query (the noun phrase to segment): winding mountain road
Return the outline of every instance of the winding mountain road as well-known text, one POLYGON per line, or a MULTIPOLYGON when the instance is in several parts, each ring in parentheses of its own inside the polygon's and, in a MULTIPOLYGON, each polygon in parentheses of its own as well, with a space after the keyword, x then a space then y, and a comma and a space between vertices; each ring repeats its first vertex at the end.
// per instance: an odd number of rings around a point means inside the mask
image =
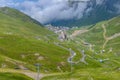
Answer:
POLYGON ((106 36, 107 31, 106 28, 105 24, 102 24, 103 32, 103 36, 105 40, 105 41, 103 45, 103 49, 104 49, 109 40, 115 39, 116 38, 120 36, 120 33, 116 33, 113 35, 109 37, 106 36))
POLYGON ((71 38, 72 36, 72 38, 84 33, 88 32, 90 30, 85 29, 87 30, 75 30, 70 36, 71 38))
POLYGON ((103 49, 104 49, 108 41, 108 38, 106 37, 107 29, 106 31, 106 27, 103 23, 102 27, 103 29, 103 36, 105 40, 105 41, 103 45, 103 49))

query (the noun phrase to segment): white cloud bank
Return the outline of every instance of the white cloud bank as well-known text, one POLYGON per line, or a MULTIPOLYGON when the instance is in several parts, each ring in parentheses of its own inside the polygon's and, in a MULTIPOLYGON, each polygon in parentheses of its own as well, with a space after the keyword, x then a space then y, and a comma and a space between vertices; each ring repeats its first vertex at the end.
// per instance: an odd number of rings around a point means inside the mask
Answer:
POLYGON ((21 4, 21 6, 25 8, 23 11, 29 15, 30 15, 34 18, 41 22, 41 23, 45 23, 50 22, 56 20, 64 20, 76 18, 81 18, 83 15, 84 10, 87 6, 87 5, 86 1, 85 3, 80 3, 76 2, 75 4, 75 1, 73 5, 73 3, 70 3, 66 0, 39 0, 36 2, 30 1, 26 1, 21 4))
MULTIPOLYGON (((91 1, 89 0, 71 0, 75 2, 69 2, 69 0, 22 0, 21 2, 13 0, 0 0, 0 6, 7 6, 14 7, 29 15, 30 16, 35 19, 42 23, 47 23, 52 21, 61 20, 77 19, 80 19, 82 17, 87 6, 87 2, 85 1, 91 1)), ((96 0, 96 4, 103 4, 101 3, 105 0, 96 0)), ((86 12, 88 12, 93 8, 87 8, 86 12)))
POLYGON ((19 9, 23 12, 29 15, 33 18, 41 22, 42 23, 46 23, 56 20, 66 20, 75 18, 78 19, 82 17, 83 15, 84 10, 87 6, 87 5, 86 1, 88 1, 90 0, 82 0, 80 1, 84 1, 86 2, 77 2, 78 1, 80 0, 75 0, 76 2, 68 2, 70 1, 68 0, 24 0, 24 1, 20 3, 18 2, 14 2, 14 0, 0 0, 0 6, 10 6, 15 7, 19 9))

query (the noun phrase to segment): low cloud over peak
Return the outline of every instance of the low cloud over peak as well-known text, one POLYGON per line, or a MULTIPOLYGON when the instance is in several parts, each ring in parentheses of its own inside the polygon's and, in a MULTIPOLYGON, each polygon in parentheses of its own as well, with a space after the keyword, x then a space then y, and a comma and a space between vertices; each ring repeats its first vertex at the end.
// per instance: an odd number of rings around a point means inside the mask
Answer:
POLYGON ((23 8, 26 8, 22 11, 30 15, 34 18, 41 22, 42 23, 46 23, 57 20, 66 20, 76 18, 81 18, 83 14, 84 10, 87 6, 87 5, 86 1, 85 3, 73 3, 75 4, 70 3, 66 0, 50 0, 52 1, 46 0, 39 0, 36 2, 30 1, 26 1, 21 4, 23 8))
MULTIPOLYGON (((62 20, 76 19, 80 19, 84 14, 85 13, 86 13, 92 10, 92 8, 90 7, 88 7, 88 3, 91 1, 92 3, 92 1, 96 1, 97 6, 98 5, 102 4, 104 0, 0 0, 0 6, 7 6, 16 8, 27 14, 33 18, 44 24, 47 23, 49 23, 53 21, 62 20)), ((115 6, 119 9, 120 9, 120 8, 118 8, 120 6, 115 6)))

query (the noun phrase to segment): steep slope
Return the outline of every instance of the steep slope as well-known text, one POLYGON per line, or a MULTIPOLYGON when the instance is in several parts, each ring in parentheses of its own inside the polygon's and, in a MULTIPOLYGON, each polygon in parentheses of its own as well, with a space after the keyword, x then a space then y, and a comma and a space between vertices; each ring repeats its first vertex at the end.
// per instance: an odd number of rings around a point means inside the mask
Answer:
POLYGON ((68 51, 65 50, 53 44, 53 42, 58 41, 56 36, 58 36, 52 32, 41 26, 42 25, 24 14, 14 9, 13 9, 6 7, 2 7, 4 8, 0 8, 0 58, 0 67, 3 68, 12 68, 21 69, 36 70, 34 64, 38 63, 42 64, 42 66, 41 68, 43 72, 55 71, 59 71, 57 67, 60 66, 61 66, 61 68, 65 69, 67 65, 66 59, 68 51), (64 64, 64 65, 62 64, 63 62, 64 64))
MULTIPOLYGON (((114 18, 113 19, 101 22, 97 24, 93 27, 91 28, 93 29, 91 29, 87 32, 83 34, 79 35, 79 38, 85 40, 85 41, 94 45, 95 45, 96 48, 97 46, 102 49, 108 49, 108 45, 110 45, 114 44, 114 48, 113 46, 110 46, 114 49, 112 50, 116 49, 115 45, 118 47, 120 43, 119 42, 118 40, 120 36, 120 29, 119 31, 120 27, 118 26, 120 26, 119 22, 120 24, 120 16, 114 18), (117 41, 113 43, 112 42, 112 41, 117 41), (116 43, 118 44, 115 44, 116 43)), ((120 49, 116 50, 119 51, 119 50, 120 49)))
POLYGON ((0 73, 0 79, 3 80, 9 80, 7 79, 12 80, 34 80, 24 75, 16 73, 0 73))
POLYGON ((33 19, 27 15, 21 12, 16 9, 14 9, 7 7, 1 7, 0 10, 0 12, 7 15, 8 16, 13 17, 20 20, 27 22, 30 22, 38 24, 42 26, 42 24, 37 21, 33 19))
POLYGON ((60 75, 56 75, 58 74, 49 76, 43 78, 42 80, 51 80, 55 79, 62 80, 119 80, 120 64, 120 51, 119 47, 120 43, 120 16, 118 16, 118 17, 98 23, 97 24, 93 26, 88 26, 90 27, 83 29, 85 28, 78 28, 78 30, 73 31, 73 33, 79 30, 80 32, 73 37, 72 38, 72 39, 67 42, 61 43, 61 45, 68 48, 72 48, 75 52, 75 53, 73 52, 72 51, 71 55, 75 54, 74 55, 72 59, 73 64, 71 64, 71 73, 59 74, 60 75), (86 32, 82 33, 82 29, 84 30, 88 30, 86 32))
MULTIPOLYGON (((66 73, 62 74, 61 73, 57 74, 54 74, 45 78, 43 78, 43 80, 64 79, 71 79, 75 80, 82 79, 80 80, 92 79, 99 80, 97 79, 104 80, 112 79, 115 80, 119 80, 120 62, 119 54, 120 52, 119 46, 120 44, 120 16, 113 18, 114 19, 104 21, 96 24, 89 27, 82 28, 78 28, 77 32, 76 29, 71 37, 68 40, 61 42, 57 40, 57 35, 43 27, 32 19, 24 14, 16 10, 9 8, 5 7, 0 9, 0 62, 0 66, 2 69, 5 68, 16 69, 31 70, 35 71, 36 69, 35 63, 40 63, 41 65, 40 70, 41 68, 41 72, 47 72, 45 73, 60 71, 58 72, 62 72, 66 71, 66 73), (73 72, 71 73, 67 72, 69 71, 73 72), (6 11, 7 9, 7 14, 5 13, 6 11), (72 63, 70 65, 70 62, 74 62, 72 63), (97 75, 99 72, 99 76, 97 75), (111 74, 114 73, 114 75, 111 74), (69 53, 70 50, 70 55, 69 53), (105 74, 106 76, 103 75, 105 74)), ((5 75, 2 76, 6 76, 6 73, 5 75)))
POLYGON ((43 27, 42 26, 39 22, 39 25, 38 22, 32 19, 28 16, 22 13, 17 10, 6 7, 2 7, 1 9, 0 7, 0 16, 1 20, 0 21, 1 25, 0 30, 2 31, 0 31, 1 33, 12 34, 26 36, 32 37, 33 36, 39 37, 43 35, 52 34, 53 34, 53 33, 43 27))
POLYGON ((120 43, 120 29, 119 25, 120 26, 119 22, 120 20, 120 16, 119 16, 117 17, 116 17, 112 19, 98 23, 95 26, 89 27, 87 32, 80 34, 79 34, 75 37, 72 39, 75 41, 77 49, 84 49, 86 53, 87 56, 86 61, 89 63, 87 64, 91 64, 91 60, 93 64, 95 62, 97 61, 98 63, 96 63, 93 67, 94 67, 94 66, 99 64, 102 68, 112 68, 110 69, 118 67, 120 65, 119 60, 120 62, 119 56, 120 51, 119 47, 120 43), (96 61, 94 61, 95 59, 96 61), (101 64, 102 63, 104 64, 101 64), (110 66, 111 65, 113 66, 110 66), (100 64, 99 63, 100 62, 100 64))

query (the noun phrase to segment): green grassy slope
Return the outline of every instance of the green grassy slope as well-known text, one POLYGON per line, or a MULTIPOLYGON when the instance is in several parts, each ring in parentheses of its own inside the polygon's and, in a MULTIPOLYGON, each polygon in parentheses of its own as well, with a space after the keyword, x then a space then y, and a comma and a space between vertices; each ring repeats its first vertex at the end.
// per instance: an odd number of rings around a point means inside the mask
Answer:
POLYGON ((0 80, 34 80, 24 75, 16 73, 0 73, 0 80))
POLYGON ((32 19, 26 15, 16 10, 10 8, 4 7, 2 8, 0 8, 0 19, 1 17, 0 22, 0 27, 1 25, 0 29, 0 33, 8 34, 17 35, 21 35, 27 37, 32 37, 37 38, 38 36, 38 38, 42 37, 46 35, 47 36, 49 34, 53 34, 53 33, 49 31, 40 25, 39 24, 35 24, 38 22, 33 22, 33 19, 32 19), (6 13, 4 12, 7 11, 6 13), (24 19, 26 20, 23 20, 24 19))
POLYGON ((42 79, 40 80, 119 80, 119 71, 115 70, 107 69, 97 68, 95 69, 80 69, 76 71, 72 72, 74 73, 69 73, 58 75, 57 74, 53 76, 49 76, 45 77, 42 79))
MULTIPOLYGON (((77 36, 76 39, 77 41, 77 39, 80 40, 80 39, 84 40, 84 41, 92 44, 93 46, 94 44, 94 48, 97 48, 102 49, 103 43, 104 45, 105 40, 103 34, 104 36, 104 30, 102 26, 104 25, 106 29, 105 37, 106 36, 108 38, 116 34, 120 33, 120 26, 119 28, 120 24, 119 25, 120 21, 120 16, 119 16, 117 17, 116 17, 110 20, 101 22, 97 24, 90 29, 89 30, 89 31, 83 34, 77 36)), ((118 39, 119 39, 120 36, 118 36, 114 38, 109 40, 107 44, 106 45, 105 49, 109 49, 108 48, 107 46, 112 44, 117 43, 116 46, 119 46, 120 43, 118 39), (113 43, 112 42, 112 41, 117 41, 113 43)), ((114 49, 112 50, 117 49, 111 46, 111 47, 114 49)), ((119 49, 118 50, 119 52, 119 49)))
MULTIPOLYGON (((115 37, 114 38, 113 36, 120 33, 120 29, 119 25, 120 26, 119 22, 120 20, 120 16, 119 16, 117 17, 116 17, 112 19, 107 21, 101 22, 97 24, 90 29, 89 30, 88 32, 82 34, 77 36, 75 39, 75 40, 85 42, 91 44, 92 46, 90 49, 90 46, 88 45, 83 44, 85 43, 79 43, 84 45, 83 46, 86 51, 86 53, 94 59, 93 61, 96 60, 100 61, 98 60, 102 59, 108 59, 108 61, 107 61, 103 64, 99 64, 103 67, 118 67, 120 64, 120 63, 116 63, 120 61, 118 58, 119 56, 120 51, 119 47, 120 43, 120 35, 115 37), (105 36, 107 38, 113 37, 107 41, 108 40, 103 37, 105 36), (103 26, 105 26, 106 32, 104 31, 103 26), (104 50, 104 52, 101 51, 104 50), (88 54, 87 52, 88 50, 88 54), (91 49, 92 48, 92 51, 91 49)), ((88 60, 90 59, 88 58, 87 58, 88 60)))
POLYGON ((64 66, 67 66, 66 57, 68 57, 68 52, 65 50, 53 44, 53 42, 58 41, 57 39, 57 35, 43 27, 34 20, 22 13, 16 10, 10 8, 4 7, 6 8, 0 8, 0 46, 0 53, 1 57, 0 62, 1 65, 0 66, 2 68, 20 68, 21 65, 24 68, 31 69, 29 70, 34 70, 36 69, 34 65, 34 64, 39 63, 43 64, 41 68, 43 72, 46 71, 46 72, 53 71, 59 71, 57 68, 58 65, 62 65, 60 66, 64 69, 63 70, 67 67, 64 66), (64 65, 61 64, 61 62, 64 62, 64 65))
MULTIPOLYGON (((22 69, 26 69, 35 71, 36 69, 37 68, 33 65, 37 63, 38 63, 42 64, 41 68, 41 72, 59 72, 66 71, 67 74, 63 75, 57 75, 43 78, 43 80, 58 80, 66 80, 71 78, 75 80, 80 80, 78 79, 85 80, 92 79, 92 78, 96 80, 109 80, 107 79, 118 80, 119 78, 119 73, 120 59, 119 60, 120 53, 119 55, 120 49, 119 50, 120 40, 120 36, 117 35, 117 38, 115 34, 119 34, 120 26, 119 22, 120 20, 120 16, 117 17, 110 20, 101 22, 91 27, 88 27, 84 28, 89 30, 89 31, 82 34, 78 35, 72 39, 61 42, 57 40, 57 35, 43 27, 38 23, 34 20, 22 13, 16 10, 10 8, 4 7, 6 8, 0 8, 0 60, 0 68, 22 69), (73 59, 74 62, 79 62, 72 65, 73 68, 72 73, 69 73, 70 69, 70 65, 67 61, 68 57, 70 57, 69 51, 65 49, 67 48, 67 49, 71 48, 76 52, 76 56, 73 59), (80 60, 83 56, 80 51, 84 49, 85 51, 85 56, 86 54, 85 60, 87 64, 80 62, 80 60), (84 43, 90 43, 88 44, 95 45, 90 48, 90 45, 84 43), (111 39, 107 41, 106 38, 111 38, 111 39), (103 53, 100 51, 105 50, 103 53), (54 44, 58 42, 58 45, 54 44), (112 76, 111 73, 115 73, 112 76), (104 74, 108 74, 105 77, 104 74), (99 73, 100 77, 97 74, 99 73)), ((74 31, 72 30, 68 33, 70 34, 74 31)), ((84 29, 82 28, 77 28, 80 29, 84 29)), ((5 76, 7 75, 6 73, 5 76)))
POLYGON ((16 9, 14 9, 7 7, 1 7, 0 10, 1 13, 6 14, 6 15, 14 18, 17 19, 21 20, 25 22, 30 22, 38 24, 42 26, 42 24, 41 24, 37 21, 33 19, 27 15, 21 12, 16 9))
POLYGON ((78 50, 80 50, 84 49, 85 51, 86 56, 85 61, 89 64, 85 64, 81 62, 80 62, 76 64, 73 64, 72 67, 73 68, 72 73, 69 73, 58 75, 57 74, 55 75, 44 77, 42 80, 77 80, 119 80, 120 64, 120 51, 119 47, 120 43, 120 36, 115 37, 109 40, 108 41, 103 49, 103 47, 103 46, 106 41, 106 38, 105 40, 104 35, 108 38, 116 34, 120 33, 120 26, 119 22, 120 20, 120 16, 119 16, 110 20, 101 22, 96 24, 96 25, 89 28, 86 28, 90 31, 78 35, 68 42, 61 43, 61 45, 62 45, 69 48, 70 47, 78 54, 74 57, 73 62, 79 61, 78 60, 83 57, 82 56, 78 50), (103 26, 105 26, 106 32, 104 31, 103 26), (93 45, 91 49, 89 44, 93 45), (88 44, 86 44, 87 42, 88 44), (102 51, 103 50, 103 53, 102 51))
MULTIPOLYGON (((77 54, 74 58, 74 61, 78 61, 81 57, 82 58, 81 52, 78 50, 83 50, 84 48, 85 52, 85 53, 87 57, 86 58, 87 63, 88 61, 88 65, 85 64, 81 62, 77 64, 74 64, 74 68, 76 69, 87 68, 107 68, 105 67, 112 68, 110 67, 114 68, 119 66, 120 65, 119 61, 118 56, 119 58, 120 48, 119 50, 120 41, 120 36, 114 37, 114 38, 107 41, 107 43, 105 38, 104 40, 104 33, 107 38, 108 38, 116 34, 120 33, 120 29, 119 25, 120 26, 119 22, 120 20, 120 16, 116 17, 107 21, 105 21, 98 23, 95 25, 94 26, 85 28, 86 29, 90 30, 89 31, 82 34, 78 35, 71 40, 70 41, 66 41, 59 44, 61 45, 68 48, 72 48, 77 54), (105 26, 106 32, 106 34, 103 28, 103 24, 105 26), (105 62, 101 63, 100 60, 104 60, 105 58, 105 62), (103 50, 104 52, 101 51, 103 50), (105 47, 104 45, 105 43, 105 47), (117 55, 118 57, 116 57, 117 55)), ((74 32, 72 31, 70 32, 68 33, 70 34, 72 32, 74 32)), ((78 29, 80 29, 79 27, 78 29)))

